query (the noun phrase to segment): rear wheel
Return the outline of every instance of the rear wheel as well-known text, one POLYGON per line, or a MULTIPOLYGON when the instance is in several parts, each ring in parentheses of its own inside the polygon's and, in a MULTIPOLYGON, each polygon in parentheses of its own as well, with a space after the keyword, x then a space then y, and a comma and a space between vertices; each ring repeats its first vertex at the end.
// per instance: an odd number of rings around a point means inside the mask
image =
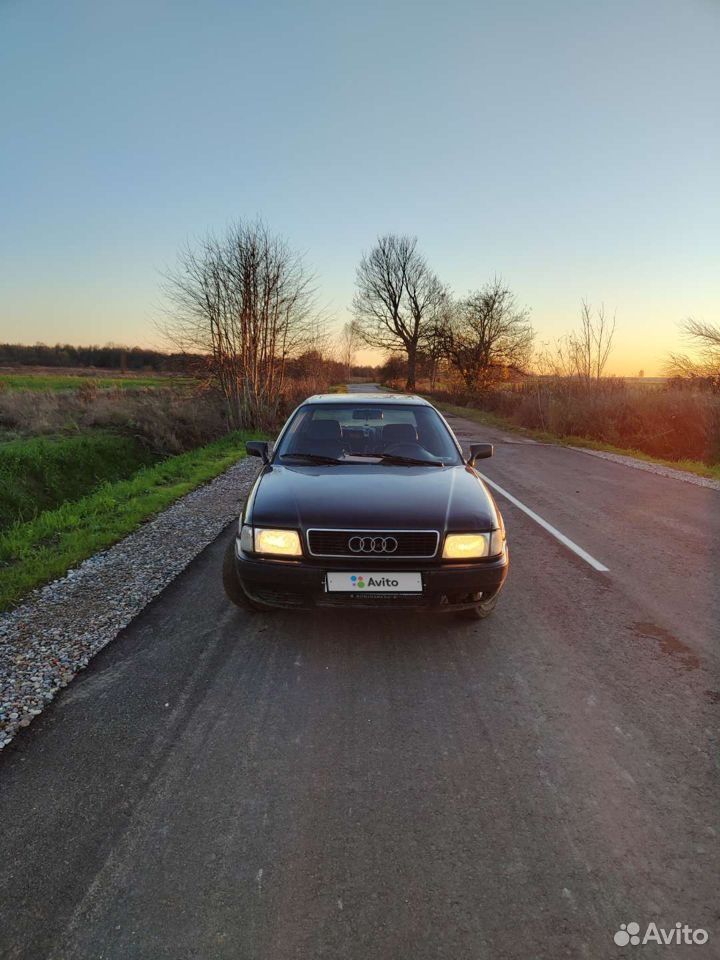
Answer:
POLYGON ((484 601, 481 601, 474 606, 458 612, 463 619, 476 620, 480 620, 484 619, 490 615, 496 607, 498 600, 498 593, 484 601))
POLYGON ((227 597, 233 604, 243 609, 259 612, 269 610, 273 608, 255 602, 249 598, 243 589, 238 578, 235 566, 235 537, 228 544, 224 555, 222 572, 224 589, 227 597))

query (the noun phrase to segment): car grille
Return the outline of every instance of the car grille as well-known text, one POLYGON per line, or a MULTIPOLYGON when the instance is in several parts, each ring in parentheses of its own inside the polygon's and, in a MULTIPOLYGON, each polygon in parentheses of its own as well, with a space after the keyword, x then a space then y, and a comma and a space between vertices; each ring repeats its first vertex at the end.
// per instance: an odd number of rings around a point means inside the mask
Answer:
POLYGON ((350 557, 360 559, 385 560, 394 560, 402 558, 430 558, 435 556, 438 547, 439 532, 431 530, 414 531, 374 530, 345 530, 311 529, 308 533, 308 547, 311 555, 323 557, 350 557), (350 548, 351 541, 356 549, 350 548))

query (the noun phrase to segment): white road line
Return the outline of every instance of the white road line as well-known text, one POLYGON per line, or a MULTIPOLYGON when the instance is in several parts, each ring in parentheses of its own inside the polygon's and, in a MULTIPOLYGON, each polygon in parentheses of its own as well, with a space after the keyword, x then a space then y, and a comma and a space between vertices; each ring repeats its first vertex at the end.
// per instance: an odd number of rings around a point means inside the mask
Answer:
POLYGON ((599 572, 608 572, 609 568, 601 563, 549 523, 503 488, 478 470, 477 472, 488 485, 521 510, 570 550, 599 572))

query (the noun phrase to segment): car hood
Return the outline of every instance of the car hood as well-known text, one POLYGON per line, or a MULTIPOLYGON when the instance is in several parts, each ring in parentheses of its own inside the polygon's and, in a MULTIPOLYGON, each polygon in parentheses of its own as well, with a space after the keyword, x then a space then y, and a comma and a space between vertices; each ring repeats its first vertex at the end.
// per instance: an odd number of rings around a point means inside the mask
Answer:
POLYGON ((248 505, 248 518, 255 525, 273 525, 305 529, 315 527, 362 529, 429 529, 463 531, 495 529, 499 526, 493 499, 474 470, 466 465, 441 468, 367 464, 344 464, 340 466, 286 466, 273 464, 265 467, 258 480, 248 505))

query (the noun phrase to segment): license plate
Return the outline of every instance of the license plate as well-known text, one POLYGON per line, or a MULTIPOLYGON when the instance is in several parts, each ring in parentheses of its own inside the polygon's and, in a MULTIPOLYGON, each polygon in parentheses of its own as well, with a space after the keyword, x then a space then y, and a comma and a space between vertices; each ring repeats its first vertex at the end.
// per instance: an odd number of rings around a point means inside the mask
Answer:
POLYGON ((375 572, 371 573, 339 572, 327 572, 327 592, 377 593, 381 592, 396 593, 422 593, 422 574, 412 572, 375 572))

